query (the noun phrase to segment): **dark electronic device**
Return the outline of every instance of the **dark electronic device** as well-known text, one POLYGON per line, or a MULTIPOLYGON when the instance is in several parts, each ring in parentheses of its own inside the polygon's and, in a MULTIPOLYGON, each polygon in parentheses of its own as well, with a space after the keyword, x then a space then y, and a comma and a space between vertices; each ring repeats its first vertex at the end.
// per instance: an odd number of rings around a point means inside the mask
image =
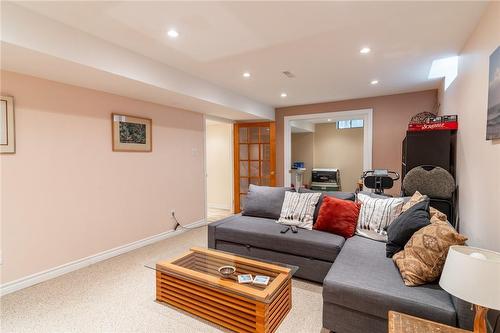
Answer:
POLYGON ((329 191, 341 191, 340 173, 339 169, 327 169, 323 168, 323 169, 316 168, 312 170, 312 177, 311 188, 312 190, 329 191))

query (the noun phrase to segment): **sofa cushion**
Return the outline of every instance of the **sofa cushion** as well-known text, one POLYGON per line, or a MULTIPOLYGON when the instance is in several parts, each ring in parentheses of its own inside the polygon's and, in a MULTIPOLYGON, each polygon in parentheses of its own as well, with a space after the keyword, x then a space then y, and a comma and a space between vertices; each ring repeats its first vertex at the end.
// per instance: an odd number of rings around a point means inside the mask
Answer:
POLYGON ((456 313, 450 295, 440 288, 438 284, 430 284, 414 287, 405 286, 398 270, 392 260, 385 257, 385 244, 359 236, 355 236, 346 240, 341 252, 337 257, 324 281, 323 288, 323 296, 324 302, 332 303, 375 316, 386 319, 389 310, 393 310, 454 326, 456 322, 456 313))
POLYGON ((340 251, 345 240, 343 237, 325 232, 314 230, 299 229, 298 233, 293 233, 290 231, 284 234, 280 233, 284 226, 276 223, 274 220, 269 219, 235 215, 222 224, 218 225, 215 230, 215 239, 230 242, 248 245, 254 247, 276 251, 290 254, 333 262, 340 251))
POLYGON ((294 190, 291 188, 259 186, 250 184, 248 193, 246 197, 242 214, 247 216, 262 217, 276 220, 279 219, 286 191, 294 190))

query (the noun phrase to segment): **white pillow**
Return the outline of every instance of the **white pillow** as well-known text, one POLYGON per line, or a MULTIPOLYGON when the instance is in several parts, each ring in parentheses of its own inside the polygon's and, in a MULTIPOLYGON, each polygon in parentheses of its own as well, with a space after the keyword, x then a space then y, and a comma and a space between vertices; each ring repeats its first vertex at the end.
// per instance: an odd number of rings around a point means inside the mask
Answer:
POLYGON ((375 198, 359 193, 357 197, 358 201, 362 204, 359 215, 356 233, 359 235, 381 241, 387 241, 387 234, 385 230, 401 212, 404 202, 404 198, 375 198))
POLYGON ((286 192, 280 216, 277 223, 288 225, 294 225, 301 228, 312 230, 315 207, 322 193, 301 193, 288 191, 286 192))

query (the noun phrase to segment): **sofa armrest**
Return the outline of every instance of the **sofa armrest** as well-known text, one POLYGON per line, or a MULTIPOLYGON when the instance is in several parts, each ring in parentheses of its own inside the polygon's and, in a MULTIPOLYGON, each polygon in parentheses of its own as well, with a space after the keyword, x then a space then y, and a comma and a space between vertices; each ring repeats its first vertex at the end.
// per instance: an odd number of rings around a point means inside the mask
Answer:
POLYGON ((237 214, 212 223, 208 224, 208 248, 211 248, 215 249, 216 243, 215 235, 217 226, 221 225, 225 223, 233 220, 235 216, 238 216, 242 214, 237 214))

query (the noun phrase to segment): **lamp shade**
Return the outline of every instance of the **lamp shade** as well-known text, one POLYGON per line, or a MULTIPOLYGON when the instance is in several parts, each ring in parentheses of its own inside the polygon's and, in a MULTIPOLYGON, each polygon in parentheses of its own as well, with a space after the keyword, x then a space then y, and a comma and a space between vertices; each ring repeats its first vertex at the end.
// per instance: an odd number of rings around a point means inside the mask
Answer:
POLYGON ((500 253, 492 251, 466 246, 451 246, 448 253, 447 257, 439 283, 442 288, 451 294, 461 299, 471 303, 492 309, 500 310, 500 253))

